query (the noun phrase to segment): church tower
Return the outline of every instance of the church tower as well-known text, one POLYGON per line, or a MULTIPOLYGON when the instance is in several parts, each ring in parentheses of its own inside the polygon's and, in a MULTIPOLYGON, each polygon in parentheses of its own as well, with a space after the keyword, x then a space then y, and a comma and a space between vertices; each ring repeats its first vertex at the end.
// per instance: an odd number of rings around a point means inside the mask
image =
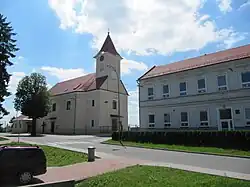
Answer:
POLYGON ((102 77, 105 76, 111 77, 113 79, 117 79, 117 78, 116 71, 120 80, 120 66, 122 58, 116 50, 109 33, 108 31, 108 34, 100 50, 94 57, 96 60, 96 78, 102 77))

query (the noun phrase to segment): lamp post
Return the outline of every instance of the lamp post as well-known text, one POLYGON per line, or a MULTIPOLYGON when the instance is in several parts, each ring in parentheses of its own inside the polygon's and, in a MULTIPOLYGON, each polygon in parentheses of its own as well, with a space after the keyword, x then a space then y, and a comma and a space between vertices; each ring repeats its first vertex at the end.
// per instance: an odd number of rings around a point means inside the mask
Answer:
POLYGON ((120 131, 121 133, 122 127, 122 125, 120 119, 120 91, 119 93, 120 89, 120 78, 117 71, 116 71, 115 67, 112 67, 114 66, 108 64, 107 67, 112 69, 116 74, 117 78, 117 87, 118 101, 118 120, 119 128, 118 126, 119 130, 119 136, 121 136, 120 131))

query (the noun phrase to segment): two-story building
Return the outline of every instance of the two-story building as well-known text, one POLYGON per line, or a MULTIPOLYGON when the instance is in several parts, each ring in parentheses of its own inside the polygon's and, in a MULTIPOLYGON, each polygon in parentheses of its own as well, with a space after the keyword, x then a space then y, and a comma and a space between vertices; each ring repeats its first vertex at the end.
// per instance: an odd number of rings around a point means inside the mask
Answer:
POLYGON ((96 59, 96 72, 76 78, 58 83, 50 89, 52 102, 52 109, 49 114, 38 122, 37 128, 41 128, 41 132, 45 133, 66 134, 90 134, 107 133, 118 130, 119 126, 118 124, 120 120, 125 131, 128 127, 128 94, 126 89, 120 78, 120 65, 122 57, 117 52, 109 34, 108 34, 104 43, 101 49, 94 58, 96 59))
POLYGON ((139 91, 139 102, 140 128, 145 129, 200 129, 227 130, 250 129, 250 45, 238 47, 210 54, 206 54, 202 56, 164 65, 156 66, 153 67, 138 79, 139 91))

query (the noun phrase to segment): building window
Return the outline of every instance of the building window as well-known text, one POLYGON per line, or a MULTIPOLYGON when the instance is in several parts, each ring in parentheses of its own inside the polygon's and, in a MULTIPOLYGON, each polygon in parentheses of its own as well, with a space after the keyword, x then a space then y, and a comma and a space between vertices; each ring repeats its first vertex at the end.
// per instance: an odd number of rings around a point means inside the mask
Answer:
POLYGON ((242 85, 243 88, 250 88, 250 72, 243 72, 245 73, 241 73, 241 77, 242 85))
POLYGON ((56 111, 56 103, 53 103, 52 107, 52 111, 56 111))
POLYGON ((91 120, 91 126, 94 127, 94 120, 91 120))
POLYGON ((169 97, 169 86, 167 85, 163 85, 163 98, 165 98, 169 97))
POLYGON ((92 105, 94 108, 95 104, 95 100, 92 100, 92 105))
POLYGON ((245 116, 246 122, 246 126, 250 126, 250 108, 245 108, 245 116))
POLYGON ((149 126, 150 128, 154 128, 155 126, 155 115, 151 114, 149 116, 149 126))
POLYGON ((15 124, 15 128, 17 128, 17 124, 15 124))
POLYGON ((198 93, 201 93, 206 92, 206 88, 205 79, 203 78, 204 79, 200 79, 197 81, 198 89, 198 93))
POLYGON ((22 125, 19 121, 19 128, 22 128, 22 125))
POLYGON ((207 127, 208 125, 208 112, 206 111, 200 111, 200 126, 203 127, 207 127))
POLYGON ((179 85, 180 92, 180 96, 188 95, 187 94, 187 87, 186 82, 181 82, 179 85))
POLYGON ((100 72, 104 71, 104 64, 102 63, 100 63, 100 72))
POLYGON ((66 110, 70 110, 71 108, 71 101, 67 101, 66 106, 66 110))
POLYGON ((154 92, 153 88, 148 88, 148 99, 151 100, 154 98, 154 92))
POLYGON ((117 101, 115 100, 113 100, 112 104, 112 108, 115 109, 117 109, 117 101))
POLYGON ((164 116, 164 128, 170 127, 171 126, 170 115, 169 113, 165 113, 164 116))
POLYGON ((188 127, 188 113, 186 112, 181 112, 181 127, 188 127))
POLYGON ((226 75, 219 75, 221 76, 217 76, 217 78, 218 90, 227 90, 227 86, 226 75))

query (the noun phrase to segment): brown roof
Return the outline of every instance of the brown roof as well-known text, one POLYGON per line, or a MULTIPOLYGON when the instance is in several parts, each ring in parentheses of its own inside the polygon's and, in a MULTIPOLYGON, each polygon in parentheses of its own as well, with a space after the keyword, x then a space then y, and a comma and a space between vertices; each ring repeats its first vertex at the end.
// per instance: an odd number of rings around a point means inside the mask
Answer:
POLYGON ((168 65, 155 66, 153 67, 147 72, 138 79, 139 80, 155 77, 174 73, 189 70, 203 67, 213 65, 230 61, 235 60, 237 60, 250 57, 250 45, 247 45, 243 46, 226 50, 201 56, 173 63, 167 64, 168 65))
POLYGON ((117 52, 115 47, 109 34, 109 32, 104 42, 102 47, 95 57, 96 57, 102 52, 108 52, 114 55, 121 57, 119 53, 117 52))
POLYGON ((27 116, 21 114, 20 116, 19 116, 14 119, 13 120, 13 121, 24 120, 33 120, 27 116))
MULTIPOLYGON (((62 94, 67 93, 78 91, 88 91, 92 89, 99 89, 103 82, 105 81, 101 80, 105 78, 100 78, 96 79, 96 77, 95 73, 92 73, 90 74, 76 78, 58 83, 50 89, 51 94, 54 95, 62 94), (98 86, 96 86, 96 81, 97 83, 98 86), (100 83, 101 81, 102 83, 100 83)), ((105 79, 106 81, 106 78, 105 79)))
MULTIPOLYGON (((104 76, 97 78, 95 73, 92 73, 90 74, 76 78, 58 83, 50 89, 50 93, 55 96, 56 95, 79 91, 85 92, 93 90, 100 89, 100 88, 103 84, 107 78, 109 76, 104 76)), ((128 93, 121 80, 122 86, 123 86, 125 90, 127 95, 128 95, 128 93)))

